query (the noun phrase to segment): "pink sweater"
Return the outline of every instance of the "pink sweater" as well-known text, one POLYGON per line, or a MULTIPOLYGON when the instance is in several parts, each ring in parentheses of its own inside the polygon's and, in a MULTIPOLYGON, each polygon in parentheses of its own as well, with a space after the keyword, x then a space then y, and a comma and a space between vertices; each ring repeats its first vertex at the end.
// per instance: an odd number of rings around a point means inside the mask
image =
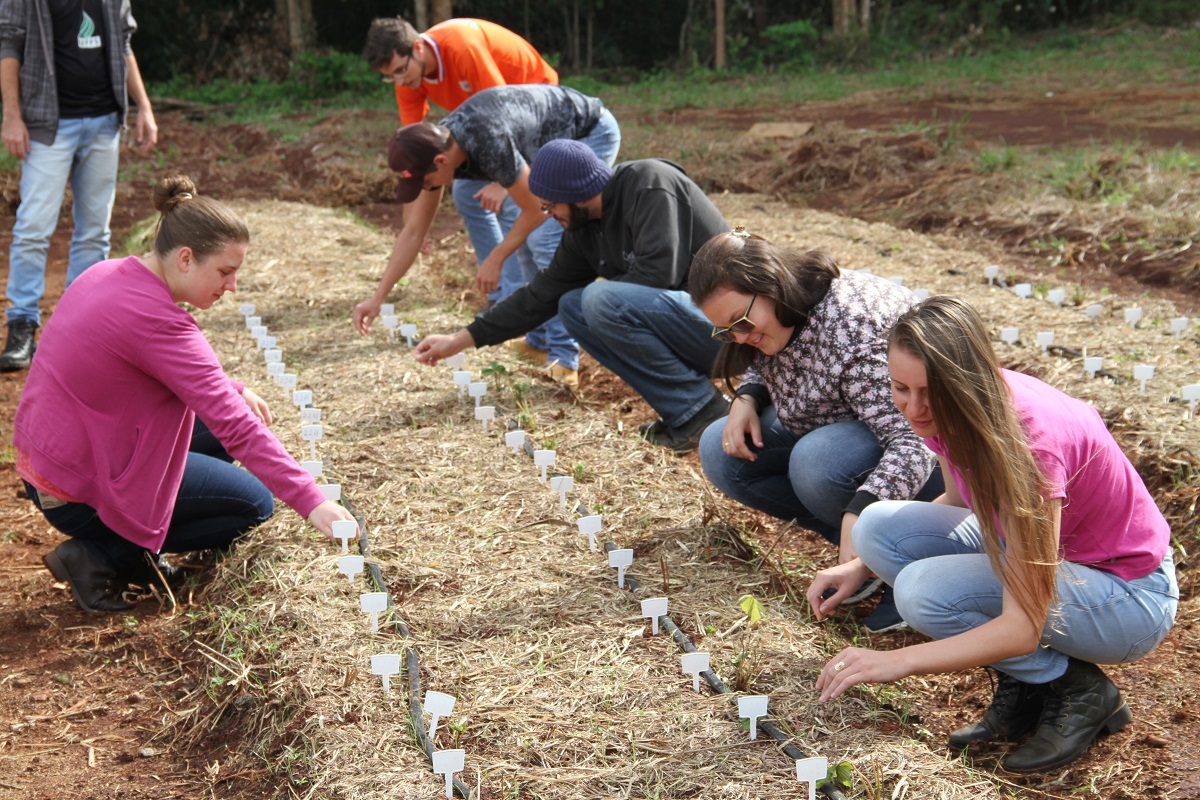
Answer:
POLYGON ((126 539, 157 552, 165 539, 186 462, 195 414, 202 418, 225 448, 281 499, 306 518, 324 498, 307 471, 303 470, 240 397, 241 386, 225 375, 217 357, 192 316, 174 303, 165 283, 133 256, 99 263, 82 274, 63 295, 41 337, 16 413, 14 445, 38 475, 23 475, 28 481, 40 476, 70 496, 96 509, 103 522, 126 539))
MULTIPOLYGON (((1093 407, 1029 376, 1004 369, 1003 374, 1035 459, 1042 471, 1048 487, 1048 499, 1062 499, 1060 550, 1062 559, 1108 572, 1128 581, 1143 577, 1158 568, 1170 543, 1170 528, 1144 483, 1093 407)), ((958 469, 950 463, 951 475, 964 501, 971 505, 968 489, 958 469)), ((944 457, 948 454, 939 435, 925 441, 932 451, 944 457)))

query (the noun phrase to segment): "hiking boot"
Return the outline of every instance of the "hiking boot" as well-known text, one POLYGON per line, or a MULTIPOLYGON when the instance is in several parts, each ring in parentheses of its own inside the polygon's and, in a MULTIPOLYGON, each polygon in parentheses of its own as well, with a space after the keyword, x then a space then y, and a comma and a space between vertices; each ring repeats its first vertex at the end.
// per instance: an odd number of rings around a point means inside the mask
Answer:
POLYGON ((958 729, 949 735, 948 744, 952 749, 961 750, 974 743, 996 740, 1015 741, 1034 727, 1040 718, 1043 706, 1041 686, 1023 682, 1003 672, 998 671, 993 698, 986 712, 981 720, 958 729))
POLYGON ((705 406, 690 419, 678 428, 673 428, 660 419, 654 422, 639 425, 639 432, 643 438, 652 443, 670 448, 677 454, 683 454, 695 450, 704 431, 709 425, 728 414, 730 402, 722 393, 716 393, 705 406))
POLYGON ((97 562, 91 555, 82 541, 69 538, 43 557, 44 563, 57 580, 68 585, 79 606, 88 613, 99 614, 131 610, 134 606, 120 597, 126 585, 113 570, 97 562))
POLYGON ((1010 772, 1027 773, 1058 768, 1078 758, 1088 749, 1099 734, 1116 732, 1132 721, 1132 713, 1117 689, 1100 668, 1093 664, 1069 658, 1067 671, 1061 677, 1042 686, 1043 708, 1035 734, 1004 760, 1003 767, 1010 772))
POLYGON ((505 343, 505 347, 511 352, 518 357, 538 365, 545 365, 549 357, 549 353, 538 349, 527 343, 527 341, 523 338, 510 340, 505 343))
POLYGON ((0 372, 9 372, 27 369, 30 365, 36 348, 35 341, 35 332, 38 326, 33 320, 15 319, 8 322, 7 326, 8 330, 5 348, 0 355, 0 372))
POLYGON ((578 370, 567 367, 561 364, 556 360, 543 368, 543 371, 553 380, 571 388, 578 388, 579 384, 579 375, 578 370))
POLYGON ((869 633, 876 634, 902 630, 908 628, 908 624, 902 617, 896 606, 892 587, 885 585, 877 606, 862 623, 862 627, 869 633))

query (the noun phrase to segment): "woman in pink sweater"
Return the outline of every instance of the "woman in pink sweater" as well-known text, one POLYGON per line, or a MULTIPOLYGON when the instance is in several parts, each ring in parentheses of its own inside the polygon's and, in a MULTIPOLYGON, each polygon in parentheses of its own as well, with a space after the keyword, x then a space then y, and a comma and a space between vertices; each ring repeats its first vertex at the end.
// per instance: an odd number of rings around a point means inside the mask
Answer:
POLYGON ((309 474, 298 465, 269 430, 270 411, 264 400, 227 376, 193 317, 176 304, 183 302, 204 310, 233 290, 250 241, 246 224, 221 203, 198 195, 190 178, 174 175, 160 182, 154 192, 154 205, 161 213, 151 255, 103 261, 90 268, 64 293, 44 331, 17 410, 14 439, 18 467, 30 497, 53 527, 70 537, 44 558, 55 578, 68 584, 83 610, 98 613, 131 609, 121 594, 129 582, 144 583, 154 575, 156 554, 228 547, 238 535, 269 518, 275 494, 330 537, 333 521, 354 519, 343 507, 325 500, 309 474))

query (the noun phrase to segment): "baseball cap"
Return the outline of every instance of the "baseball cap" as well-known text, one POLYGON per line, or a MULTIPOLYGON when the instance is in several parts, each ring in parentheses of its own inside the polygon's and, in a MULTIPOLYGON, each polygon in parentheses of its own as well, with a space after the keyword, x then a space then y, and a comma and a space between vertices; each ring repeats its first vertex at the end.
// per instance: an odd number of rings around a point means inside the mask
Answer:
POLYGON ((396 131, 388 145, 388 166, 400 175, 396 191, 397 201, 407 203, 415 199, 423 189, 424 179, 433 166, 434 157, 443 152, 444 134, 433 123, 421 122, 401 127, 396 131))

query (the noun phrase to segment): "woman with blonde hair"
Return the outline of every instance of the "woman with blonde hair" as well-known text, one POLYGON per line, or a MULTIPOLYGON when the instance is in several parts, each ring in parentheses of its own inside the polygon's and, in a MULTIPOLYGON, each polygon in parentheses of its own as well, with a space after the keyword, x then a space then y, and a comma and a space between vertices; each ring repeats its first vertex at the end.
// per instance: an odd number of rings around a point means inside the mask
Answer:
MULTIPOLYGON (((839 547, 839 562, 854 558, 850 530, 861 512, 879 499, 932 499, 943 491, 932 456, 889 399, 885 338, 894 321, 916 301, 911 291, 866 272, 842 271, 830 255, 820 250, 793 251, 740 229, 712 237, 694 256, 687 283, 692 299, 713 325, 712 337, 723 343, 714 370, 735 396, 727 417, 711 424, 701 437, 699 451, 705 474, 719 490, 736 501, 813 531, 839 547), (732 377, 742 375, 741 384, 734 390, 732 377)), ((869 632, 880 633, 905 626, 887 590, 862 624, 869 632)), ((879 580, 865 579, 859 589, 842 597, 843 603, 858 602, 880 586, 879 580)))
POLYGON ((263 399, 226 375, 195 319, 178 302, 206 310, 235 287, 250 235, 243 221, 220 202, 198 195, 192 180, 182 175, 164 178, 154 190, 154 206, 161 212, 151 254, 104 261, 88 269, 63 295, 47 325, 23 391, 14 422, 17 466, 30 498, 52 526, 69 537, 43 559, 55 578, 68 585, 81 608, 94 614, 131 609, 122 592, 129 583, 145 584, 160 572, 171 578, 171 567, 157 558, 160 553, 222 548, 272 515, 274 493, 331 538, 333 521, 354 519, 344 508, 326 500, 313 481, 269 431, 270 411, 263 399), (231 464, 236 457, 247 469, 231 464))
POLYGON ((824 701, 857 684, 990 665, 999 674, 994 699, 982 720, 950 734, 950 745, 956 749, 995 739, 1015 741, 1032 731, 1030 738, 1006 756, 1004 768, 1018 773, 1058 768, 1083 754, 1099 734, 1117 731, 1133 718, 1119 691, 1097 665, 1131 662, 1154 650, 1171 629, 1179 601, 1167 521, 1095 409, 1034 378, 999 368, 982 318, 967 303, 948 297, 933 297, 901 316, 890 334, 888 358, 894 402, 937 456, 948 479, 945 494, 930 503, 879 502, 866 510, 852 533, 859 559, 818 573, 807 595, 819 619, 870 570, 894 586, 897 604, 908 624, 935 640, 885 653, 851 646, 830 659, 816 682, 824 701))

